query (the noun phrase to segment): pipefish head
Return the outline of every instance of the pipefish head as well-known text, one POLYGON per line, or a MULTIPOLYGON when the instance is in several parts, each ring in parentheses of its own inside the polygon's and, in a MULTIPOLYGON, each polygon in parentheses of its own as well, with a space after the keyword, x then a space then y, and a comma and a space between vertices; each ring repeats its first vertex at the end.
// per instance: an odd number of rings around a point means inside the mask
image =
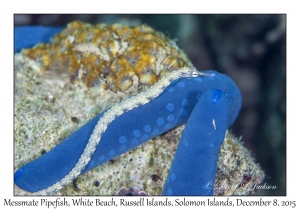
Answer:
POLYGON ((178 70, 177 71, 177 79, 182 78, 192 77, 196 77, 201 75, 201 72, 197 71, 198 70, 194 67, 184 67, 178 70))

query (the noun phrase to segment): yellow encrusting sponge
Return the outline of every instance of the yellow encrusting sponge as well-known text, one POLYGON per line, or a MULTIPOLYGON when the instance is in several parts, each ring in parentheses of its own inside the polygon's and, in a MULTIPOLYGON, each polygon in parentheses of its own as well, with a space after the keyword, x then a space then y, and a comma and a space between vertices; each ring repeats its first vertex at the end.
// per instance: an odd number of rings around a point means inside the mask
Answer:
POLYGON ((175 42, 161 32, 158 32, 146 25, 142 25, 130 27, 119 24, 108 25, 104 24, 91 25, 80 21, 75 21, 68 24, 66 28, 59 33, 53 36, 48 44, 41 43, 32 48, 24 49, 21 53, 32 59, 36 60, 40 65, 42 70, 57 70, 61 72, 67 71, 70 76, 70 82, 80 81, 84 81, 88 87, 99 85, 105 89, 109 89, 114 92, 123 92, 131 88, 134 83, 134 76, 138 81, 138 92, 142 91, 157 82, 163 76, 169 72, 173 71, 185 66, 193 66, 185 53, 177 46, 175 42))

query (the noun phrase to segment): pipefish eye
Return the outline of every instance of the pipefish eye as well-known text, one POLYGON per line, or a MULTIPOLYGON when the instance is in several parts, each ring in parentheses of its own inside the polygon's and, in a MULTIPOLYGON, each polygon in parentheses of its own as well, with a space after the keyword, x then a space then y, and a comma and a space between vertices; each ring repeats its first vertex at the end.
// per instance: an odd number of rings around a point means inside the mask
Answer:
POLYGON ((196 71, 198 70, 193 70, 191 73, 192 78, 193 77, 196 77, 200 75, 200 72, 196 71))

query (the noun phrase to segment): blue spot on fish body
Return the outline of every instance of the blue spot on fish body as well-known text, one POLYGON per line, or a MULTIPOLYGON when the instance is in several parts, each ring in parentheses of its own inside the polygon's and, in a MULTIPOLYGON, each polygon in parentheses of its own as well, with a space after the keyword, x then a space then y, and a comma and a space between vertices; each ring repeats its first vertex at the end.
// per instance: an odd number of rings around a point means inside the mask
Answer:
POLYGON ((169 114, 167 119, 170 123, 171 122, 174 120, 174 115, 170 114, 169 114))
POLYGON ((139 137, 140 135, 140 131, 139 130, 135 130, 134 129, 133 134, 135 137, 139 137))
POLYGON ((101 157, 100 155, 99 161, 102 162, 104 160, 105 156, 103 154, 101 157))
POLYGON ((188 106, 189 102, 188 99, 184 98, 182 101, 182 106, 188 106))
POLYGON ((138 140, 137 139, 133 139, 131 143, 132 145, 133 146, 139 145, 138 144, 138 140))
POLYGON ((170 196, 173 195, 172 189, 170 188, 168 188, 168 192, 166 193, 170 196))
POLYGON ((173 92, 174 90, 174 88, 172 87, 170 87, 168 88, 167 89, 168 92, 173 92))
POLYGON ((164 128, 166 130, 172 129, 170 128, 172 127, 170 123, 167 123, 164 128))
POLYGON ((109 155, 111 157, 115 155, 116 154, 115 150, 110 150, 109 155))
POLYGON ((174 108, 174 104, 170 103, 168 103, 167 106, 167 110, 171 112, 172 112, 174 108))
POLYGON ((183 142, 186 148, 188 145, 188 141, 187 141, 183 139, 183 142))
POLYGON ((157 124, 160 126, 164 124, 164 119, 160 117, 159 117, 157 121, 157 124))
POLYGON ((181 88, 187 87, 185 86, 187 85, 183 82, 179 82, 178 84, 177 82, 177 86, 181 88))
POLYGON ((198 77, 194 80, 198 83, 201 83, 202 81, 201 77, 198 77))
POLYGON ((159 133, 159 129, 155 128, 152 133, 153 136, 157 136, 159 133))
POLYGON ((121 151, 125 150, 126 148, 126 144, 125 146, 124 144, 120 146, 119 149, 121 151))
POLYGON ((149 133, 151 131, 151 127, 149 125, 145 125, 144 127, 144 131, 147 133, 149 133))
POLYGON ((183 109, 180 109, 179 115, 182 116, 188 115, 187 114, 187 110, 182 108, 183 109))
POLYGON ((126 143, 127 140, 125 136, 121 136, 119 139, 119 143, 122 144, 126 143))
POLYGON ((142 141, 145 141, 149 139, 149 136, 146 134, 144 134, 142 138, 142 141))
POLYGON ((171 175, 171 181, 175 181, 176 177, 176 176, 173 172, 171 175))

